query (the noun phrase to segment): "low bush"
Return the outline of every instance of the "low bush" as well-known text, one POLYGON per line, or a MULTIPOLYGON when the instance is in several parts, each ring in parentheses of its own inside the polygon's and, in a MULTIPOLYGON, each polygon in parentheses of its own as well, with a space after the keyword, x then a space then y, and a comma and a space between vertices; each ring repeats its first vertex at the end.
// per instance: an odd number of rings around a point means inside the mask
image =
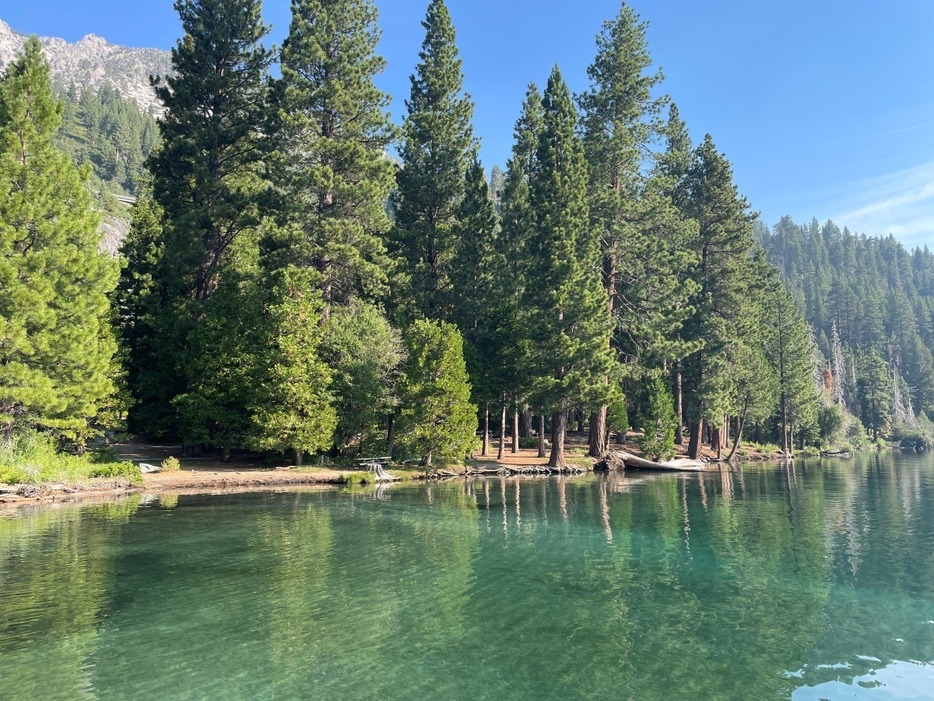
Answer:
POLYGON ((898 442, 899 446, 904 449, 925 450, 934 447, 934 422, 929 421, 923 413, 920 418, 911 424, 905 423, 899 423, 894 426, 892 432, 892 439, 898 442))
POLYGON ((181 466, 179 460, 173 456, 169 456, 162 461, 160 467, 163 472, 172 472, 179 471, 181 466))
POLYGON ((121 461, 94 465, 90 473, 90 477, 113 478, 125 478, 129 483, 134 485, 142 483, 142 475, 138 465, 129 461, 121 461))
POLYGON ((133 484, 139 484, 142 478, 138 468, 133 463, 116 461, 116 455, 105 451, 97 451, 81 456, 59 452, 57 440, 53 436, 35 430, 23 430, 15 433, 10 441, 0 443, 0 482, 34 484, 45 482, 56 482, 77 483, 93 477, 123 477, 133 484))

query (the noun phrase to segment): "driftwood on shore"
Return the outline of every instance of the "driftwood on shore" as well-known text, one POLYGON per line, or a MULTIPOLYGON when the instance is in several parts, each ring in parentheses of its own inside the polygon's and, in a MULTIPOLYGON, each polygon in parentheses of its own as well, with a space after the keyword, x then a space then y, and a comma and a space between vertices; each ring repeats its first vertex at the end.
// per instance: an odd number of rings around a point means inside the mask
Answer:
POLYGON ((609 453, 596 464, 594 469, 602 471, 643 470, 678 472, 691 472, 707 470, 708 465, 703 462, 684 458, 680 458, 664 462, 657 462, 620 450, 614 450, 609 453))

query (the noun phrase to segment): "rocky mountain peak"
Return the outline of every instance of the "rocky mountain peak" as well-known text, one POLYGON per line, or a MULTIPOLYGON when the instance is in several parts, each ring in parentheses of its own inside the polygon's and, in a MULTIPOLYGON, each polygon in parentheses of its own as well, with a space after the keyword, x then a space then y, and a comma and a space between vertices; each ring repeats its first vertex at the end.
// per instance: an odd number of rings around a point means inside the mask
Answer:
MULTIPOLYGON (((170 53, 162 50, 131 48, 109 43, 102 37, 89 33, 76 43, 70 43, 61 38, 49 37, 39 37, 50 64, 53 80, 60 89, 65 89, 73 85, 80 92, 87 88, 96 90, 106 84, 119 91, 124 97, 134 101, 142 111, 156 115, 163 110, 150 85, 149 75, 165 75, 171 71, 170 53)), ((27 37, 14 30, 0 18, 0 70, 11 62, 22 49, 27 37)))

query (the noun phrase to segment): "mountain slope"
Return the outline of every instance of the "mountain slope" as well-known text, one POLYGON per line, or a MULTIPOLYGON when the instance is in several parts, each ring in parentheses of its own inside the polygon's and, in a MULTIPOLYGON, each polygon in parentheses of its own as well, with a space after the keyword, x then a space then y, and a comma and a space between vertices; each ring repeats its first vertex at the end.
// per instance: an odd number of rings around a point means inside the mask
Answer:
POLYGON ((853 234, 831 222, 799 225, 786 216, 770 230, 760 226, 757 237, 771 262, 777 266, 815 333, 815 339, 828 364, 829 377, 839 399, 868 426, 877 424, 882 429, 921 411, 934 416, 934 254, 925 247, 908 251, 892 237, 871 237, 853 234), (880 417, 868 415, 873 393, 885 396, 880 417))
MULTIPOLYGON (((44 37, 39 38, 50 64, 54 83, 60 91, 64 91, 73 85, 79 93, 88 88, 98 91, 105 86, 118 90, 122 96, 136 103, 143 112, 153 114, 161 113, 161 107, 149 84, 149 75, 162 75, 170 72, 170 52, 154 49, 138 49, 111 44, 96 35, 88 35, 73 45, 60 38, 44 37)), ((16 32, 0 18, 0 70, 10 63, 22 49, 27 36, 16 32)))

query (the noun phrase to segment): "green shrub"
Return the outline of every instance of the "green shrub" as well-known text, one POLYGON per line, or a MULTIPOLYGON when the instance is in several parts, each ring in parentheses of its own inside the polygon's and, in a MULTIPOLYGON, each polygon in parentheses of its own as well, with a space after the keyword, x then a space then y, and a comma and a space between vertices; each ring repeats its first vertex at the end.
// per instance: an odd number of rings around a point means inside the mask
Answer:
POLYGON ((175 456, 170 456, 161 461, 161 470, 165 472, 172 472, 179 471, 181 466, 179 461, 175 456))
POLYGON ((662 460, 670 458, 674 453, 674 437, 677 420, 671 395, 661 377, 656 377, 647 389, 647 394, 639 424, 644 434, 636 441, 647 457, 662 460))
POLYGON ((0 484, 18 484, 28 481, 26 473, 22 469, 6 465, 0 465, 0 484))
POLYGON ((43 482, 57 482, 76 483, 92 477, 123 477, 133 484, 141 484, 142 477, 137 466, 132 463, 115 461, 108 451, 97 451, 89 455, 79 456, 62 453, 58 449, 58 442, 54 436, 34 430, 23 430, 15 433, 9 442, 0 443, 0 482, 37 484, 43 482))
POLYGON ((127 479, 130 484, 138 485, 142 483, 142 474, 138 465, 129 461, 113 462, 96 465, 90 474, 91 477, 110 478, 122 478, 127 479))
POLYGON ((905 449, 924 450, 934 447, 934 422, 930 421, 922 411, 918 419, 911 423, 899 422, 893 427, 891 436, 893 440, 898 442, 900 447, 905 449))

